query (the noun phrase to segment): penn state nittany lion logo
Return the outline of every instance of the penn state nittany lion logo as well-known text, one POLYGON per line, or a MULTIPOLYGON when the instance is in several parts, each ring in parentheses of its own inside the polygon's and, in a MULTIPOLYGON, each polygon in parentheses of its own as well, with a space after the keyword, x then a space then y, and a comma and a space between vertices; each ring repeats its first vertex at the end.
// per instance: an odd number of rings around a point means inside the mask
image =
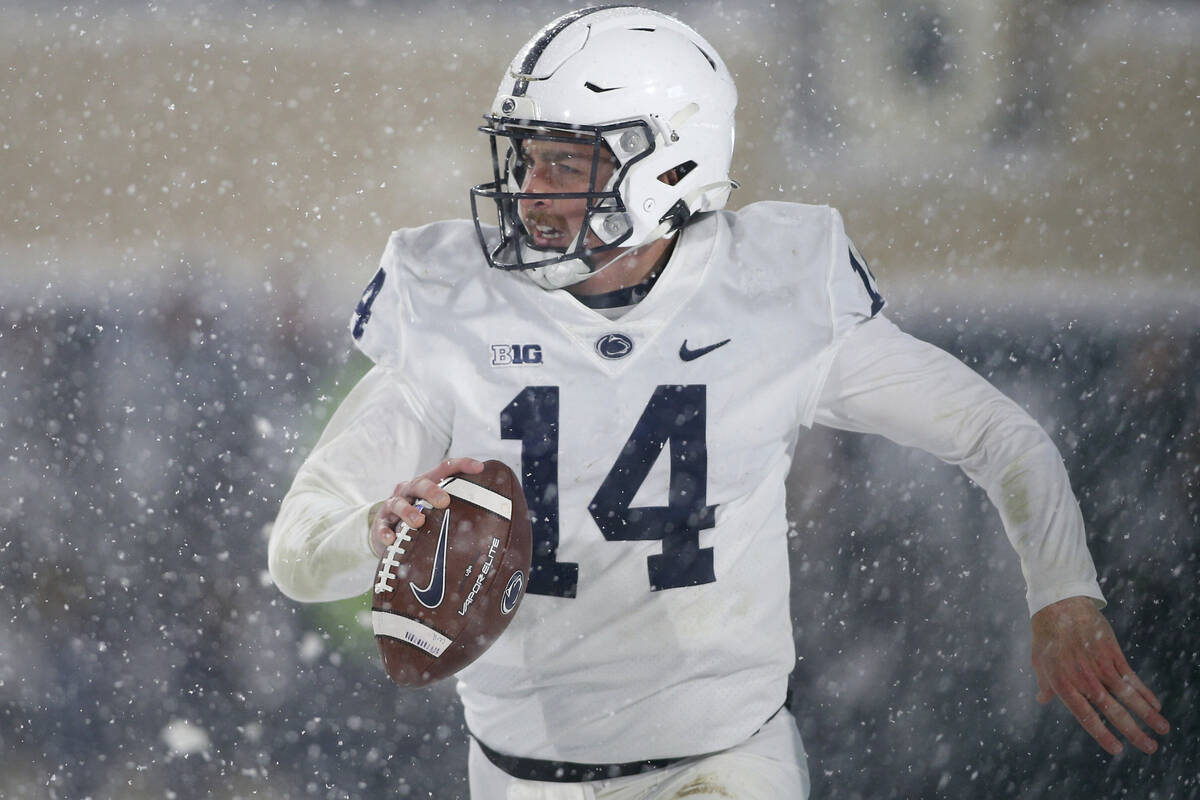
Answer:
POLYGON ((515 607, 521 595, 525 580, 523 572, 518 570, 511 577, 502 596, 500 609, 502 614, 506 615, 511 613, 515 607))
POLYGON ((598 354, 607 359, 619 359, 628 355, 633 350, 633 341, 627 336, 620 333, 609 333, 597 340, 595 347, 598 354))

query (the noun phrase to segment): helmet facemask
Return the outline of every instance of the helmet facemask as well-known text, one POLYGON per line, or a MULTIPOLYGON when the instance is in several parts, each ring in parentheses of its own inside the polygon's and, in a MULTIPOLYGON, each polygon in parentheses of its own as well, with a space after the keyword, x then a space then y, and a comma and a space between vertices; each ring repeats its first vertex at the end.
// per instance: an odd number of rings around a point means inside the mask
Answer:
POLYGON ((471 194, 472 209, 477 228, 481 226, 478 199, 491 199, 496 205, 500 240, 486 252, 491 266, 502 270, 523 270, 543 288, 559 288, 584 280, 613 259, 595 258, 616 249, 641 244, 629 242, 634 230, 619 188, 631 167, 654 151, 654 140, 646 122, 639 120, 600 126, 570 125, 531 120, 515 120, 488 116, 480 130, 489 136, 493 168, 493 182, 473 187, 471 194), (584 202, 582 223, 565 246, 540 245, 522 214, 522 206, 541 200, 578 200, 584 202), (524 156, 529 147, 552 150, 556 142, 583 154, 579 167, 556 169, 559 174, 571 176, 557 182, 556 191, 524 191, 527 169, 524 156), (611 173, 605 180, 605 162, 611 163, 611 173))

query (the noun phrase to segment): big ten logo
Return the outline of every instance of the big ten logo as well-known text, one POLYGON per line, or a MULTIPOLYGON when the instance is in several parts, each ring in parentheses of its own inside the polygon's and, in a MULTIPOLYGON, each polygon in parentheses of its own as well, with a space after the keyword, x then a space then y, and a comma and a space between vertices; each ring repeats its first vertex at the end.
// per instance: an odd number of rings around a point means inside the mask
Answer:
POLYGON ((523 345, 515 344, 511 345, 492 345, 492 366, 499 366, 538 365, 542 363, 542 353, 540 345, 534 344, 523 345))

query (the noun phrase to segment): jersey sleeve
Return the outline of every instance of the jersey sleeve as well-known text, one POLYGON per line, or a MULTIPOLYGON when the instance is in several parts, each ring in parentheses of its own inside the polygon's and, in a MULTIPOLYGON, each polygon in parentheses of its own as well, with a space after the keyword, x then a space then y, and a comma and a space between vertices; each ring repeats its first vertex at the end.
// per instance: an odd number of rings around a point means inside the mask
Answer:
POLYGON ((369 547, 368 513, 374 504, 390 496, 396 484, 420 473, 442 458, 448 445, 447 438, 422 421, 414 407, 412 391, 392 369, 376 366, 356 385, 335 412, 316 445, 302 465, 282 503, 270 535, 268 547, 269 572, 280 590, 293 599, 308 602, 333 600, 356 596, 369 588, 377 559, 369 547))
MULTIPOLYGON (((839 350, 859 325, 878 316, 886 304, 866 263, 846 234, 842 217, 836 209, 828 207, 809 207, 820 209, 821 233, 820 237, 822 258, 813 260, 815 266, 820 269, 811 285, 821 286, 823 291, 815 292, 805 286, 805 294, 818 299, 822 324, 823 347, 810 381, 810 389, 799 397, 798 418, 805 427, 813 424, 823 388, 839 350)), ((818 317, 815 308, 800 316, 818 317)))
POLYGON ((829 292, 833 315, 835 341, 841 338, 858 324, 879 314, 885 306, 886 302, 866 261, 858 252, 845 230, 841 214, 832 208, 834 230, 833 235, 834 248, 829 283, 829 292))
POLYGON ((391 234, 377 270, 367 285, 350 321, 350 330, 355 346, 376 364, 406 378, 408 401, 422 423, 446 431, 450 425, 444 404, 428 396, 428 376, 431 362, 430 331, 444 325, 446 299, 453 295, 466 273, 462 266, 477 254, 473 240, 466 241, 470 248, 463 247, 464 224, 435 223, 418 228, 397 230, 391 234))
POLYGON ((405 365, 406 342, 403 329, 406 321, 412 318, 413 302, 408 289, 405 271, 402 266, 403 232, 395 232, 389 239, 377 270, 367 285, 351 319, 350 329, 355 345, 375 363, 402 372, 405 365))
POLYGON ((1027 586, 1027 602, 1031 615, 1049 604, 1073 596, 1086 596, 1105 604, 1086 542, 1082 516, 1058 450, 1043 429, 1023 410, 976 373, 941 349, 905 334, 886 318, 878 317, 858 326, 839 350, 823 390, 816 415, 817 423, 845 430, 882 435, 902 445, 918 447, 959 468, 984 489, 999 512, 1006 534, 1019 557, 1027 586))

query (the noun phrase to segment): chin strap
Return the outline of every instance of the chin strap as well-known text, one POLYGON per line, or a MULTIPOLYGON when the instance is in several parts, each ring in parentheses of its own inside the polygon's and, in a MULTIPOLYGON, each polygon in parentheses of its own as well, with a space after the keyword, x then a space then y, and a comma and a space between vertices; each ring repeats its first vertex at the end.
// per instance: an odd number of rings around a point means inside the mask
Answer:
POLYGON ((541 267, 526 269, 521 271, 542 289, 549 290, 561 289, 582 281, 589 277, 594 272, 580 259, 573 259, 541 267))
POLYGON ((582 259, 574 259, 524 271, 540 288, 551 290, 566 288, 589 278, 639 250, 645 244, 635 247, 627 248, 606 264, 598 268, 593 268, 582 259))

